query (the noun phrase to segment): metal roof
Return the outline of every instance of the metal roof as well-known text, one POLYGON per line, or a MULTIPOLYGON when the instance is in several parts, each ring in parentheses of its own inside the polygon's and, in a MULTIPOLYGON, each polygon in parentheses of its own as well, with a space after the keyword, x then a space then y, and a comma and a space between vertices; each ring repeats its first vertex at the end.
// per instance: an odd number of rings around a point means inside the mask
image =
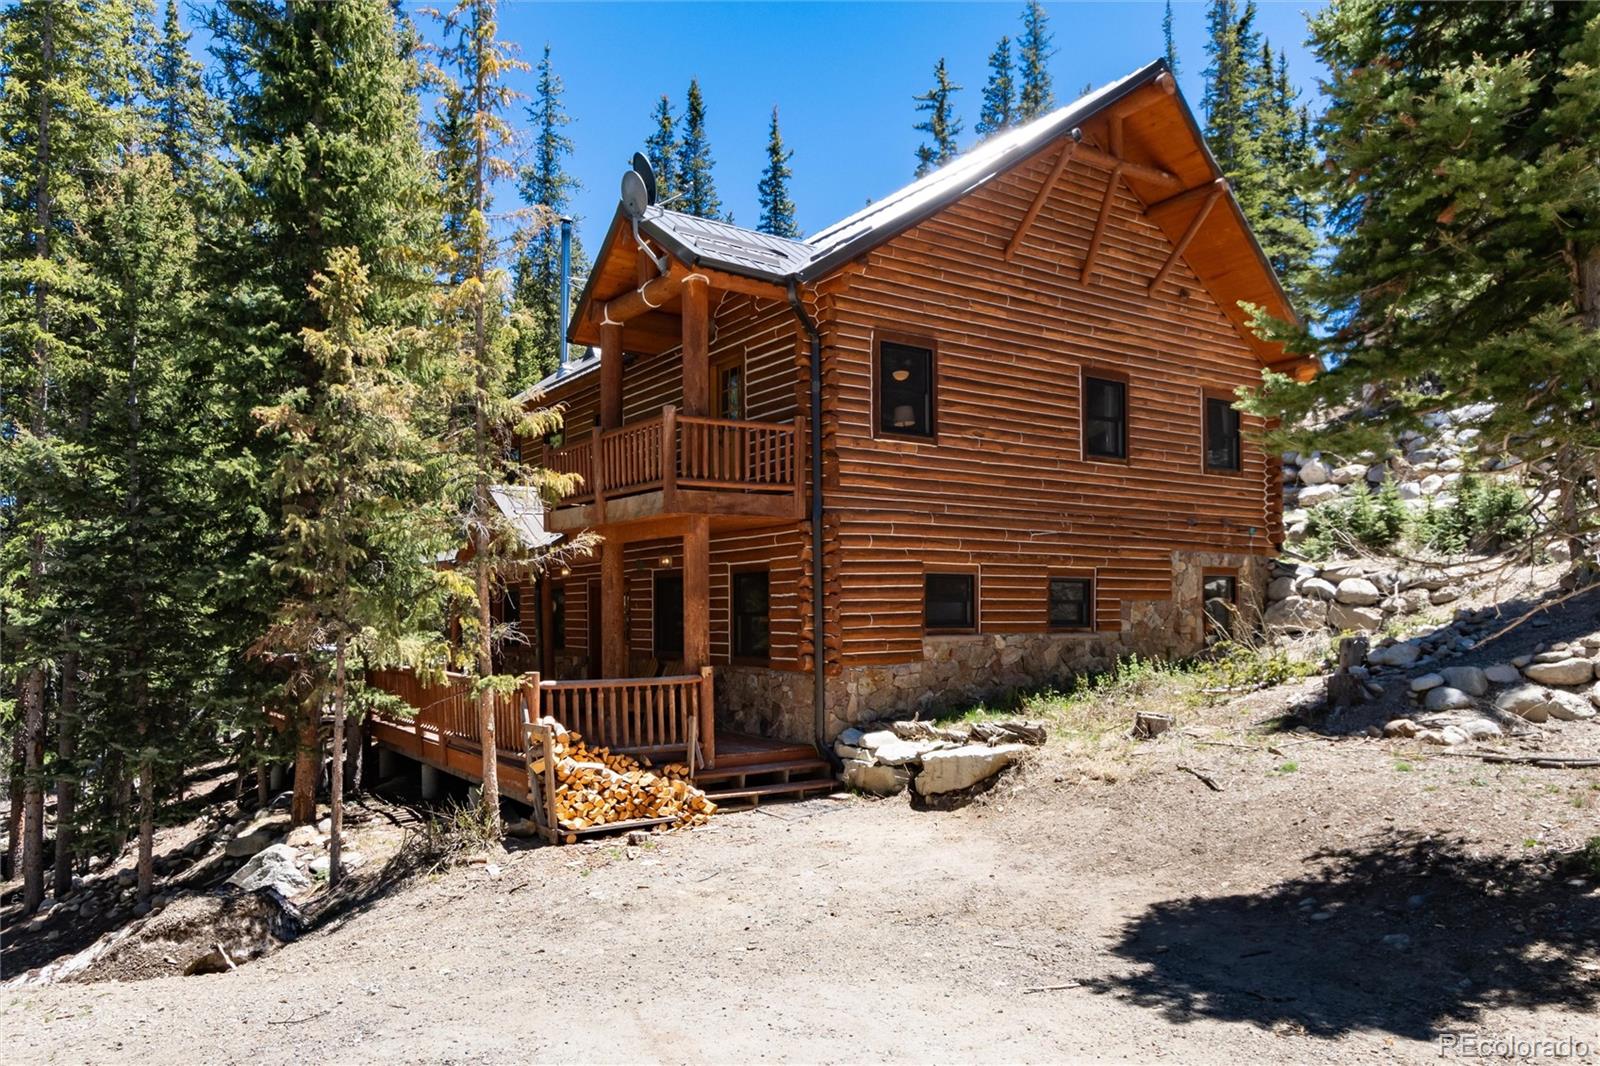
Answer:
POLYGON ((506 484, 499 484, 490 486, 490 493, 495 505, 515 531, 521 546, 525 549, 534 549, 548 546, 561 539, 561 534, 547 531, 544 526, 545 506, 537 491, 530 486, 506 484))
POLYGON ((812 258, 814 250, 804 243, 747 229, 727 222, 693 216, 653 206, 647 210, 640 223, 641 231, 657 239, 679 258, 692 265, 705 265, 774 282, 784 282, 812 258))

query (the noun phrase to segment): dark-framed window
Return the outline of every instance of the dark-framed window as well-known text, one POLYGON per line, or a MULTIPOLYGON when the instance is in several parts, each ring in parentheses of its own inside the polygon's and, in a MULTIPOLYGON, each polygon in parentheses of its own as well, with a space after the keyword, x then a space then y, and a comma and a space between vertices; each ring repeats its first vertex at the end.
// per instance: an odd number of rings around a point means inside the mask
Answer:
POLYGON ((877 410, 878 432, 883 435, 933 438, 936 431, 934 391, 934 351, 928 347, 885 340, 879 342, 877 374, 877 410))
POLYGON ((1207 396, 1205 400, 1204 429, 1205 465, 1208 470, 1236 471, 1240 469, 1241 461, 1240 417, 1231 400, 1207 396))
POLYGON ((925 573, 924 627, 929 630, 970 630, 976 628, 977 588, 977 574, 965 573, 925 573))
POLYGON ((732 654, 739 658, 768 659, 770 654, 770 588, 768 571, 735 571, 731 577, 732 654))
POLYGON ((1089 628, 1092 623, 1093 605, 1092 580, 1088 578, 1050 578, 1048 584, 1049 625, 1053 628, 1089 628))
POLYGON ((653 614, 653 647, 654 657, 659 660, 681 659, 683 655, 683 578, 681 572, 657 572, 654 577, 653 614))
POLYGON ((1083 382, 1083 415, 1084 435, 1083 446, 1085 455, 1092 457, 1122 459, 1127 458, 1127 382, 1119 380, 1085 375, 1083 382))
POLYGON ((566 646, 566 585, 554 585, 551 590, 551 611, 552 647, 556 650, 564 650, 566 646))
POLYGON ((517 586, 507 585, 502 588, 501 619, 502 624, 513 629, 519 628, 521 619, 521 589, 517 586))
POLYGON ((724 363, 715 368, 715 417, 738 420, 745 418, 744 365, 741 360, 724 363))
POLYGON ((1237 601, 1238 585, 1236 576, 1219 574, 1204 576, 1202 587, 1203 606, 1208 638, 1215 639, 1231 637, 1237 601))

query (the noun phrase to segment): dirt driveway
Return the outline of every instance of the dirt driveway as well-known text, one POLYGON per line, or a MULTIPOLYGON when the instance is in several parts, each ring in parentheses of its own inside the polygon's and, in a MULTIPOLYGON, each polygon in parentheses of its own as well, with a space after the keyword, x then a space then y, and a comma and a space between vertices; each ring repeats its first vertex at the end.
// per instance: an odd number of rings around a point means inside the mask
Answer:
POLYGON ((1524 1039, 1572 1037, 1600 1049, 1600 894, 1594 881, 1551 866, 1550 856, 1599 830, 1600 773, 1495 767, 1405 751, 1386 741, 1277 738, 1275 748, 1208 746, 1172 734, 1143 749, 1117 784, 1079 780, 1065 754, 1052 749, 967 810, 916 812, 904 800, 822 799, 718 817, 711 826, 632 850, 614 842, 513 852, 493 879, 483 867, 456 868, 415 882, 230 975, 0 990, 10 1062, 447 1062, 1272 1061, 1437 1060, 1441 1032, 1524 1039), (1178 765, 1196 766, 1224 788, 1216 793, 1178 765))

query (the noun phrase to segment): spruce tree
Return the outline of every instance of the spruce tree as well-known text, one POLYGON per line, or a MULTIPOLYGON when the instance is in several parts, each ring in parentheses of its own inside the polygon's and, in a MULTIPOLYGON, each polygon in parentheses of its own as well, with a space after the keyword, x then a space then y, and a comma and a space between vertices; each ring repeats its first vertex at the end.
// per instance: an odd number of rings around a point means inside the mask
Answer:
POLYGON ((1052 80, 1048 67, 1049 60, 1054 55, 1053 34, 1048 27, 1048 16, 1039 0, 1030 0, 1022 12, 1023 31, 1019 38, 1021 84, 1017 113, 1018 123, 1027 122, 1053 109, 1055 104, 1052 80))
POLYGON ((1009 36, 1003 36, 989 58, 989 74, 983 92, 980 116, 974 131, 982 138, 1011 127, 1015 122, 1017 107, 1014 67, 1009 36))
MULTIPOLYGON (((1600 6, 1517 4, 1381 6, 1362 0, 1339 0, 1312 18, 1312 47, 1329 71, 1318 135, 1327 163, 1309 174, 1313 193, 1325 204, 1331 256, 1306 285, 1317 328, 1269 328, 1295 350, 1319 356, 1326 370, 1307 384, 1271 378, 1253 406, 1295 428, 1308 416, 1327 423, 1319 446, 1344 452, 1386 445, 1398 429, 1419 427, 1427 413, 1475 405, 1464 425, 1477 429, 1483 455, 1512 454, 1560 501, 1551 514, 1554 532, 1567 539, 1579 580, 1592 569, 1600 432, 1592 407, 1600 388, 1600 139, 1600 6)), ((1284 431, 1275 438, 1286 443, 1305 434, 1284 431)))
POLYGON ((1246 217, 1254 224, 1275 208, 1265 198, 1259 127, 1264 93, 1256 60, 1262 44, 1254 27, 1254 0, 1247 0, 1242 12, 1235 0, 1210 0, 1207 12, 1208 25, 1206 83, 1202 103, 1206 120, 1204 136, 1246 217))
POLYGON ((676 178, 682 195, 674 207, 682 212, 704 218, 718 218, 721 214, 721 204, 716 192, 712 173, 714 164, 705 127, 706 111, 703 95, 696 79, 691 78, 677 136, 676 178))
MULTIPOLYGON (((559 336, 560 260, 561 237, 555 221, 571 212, 572 197, 581 184, 565 167, 573 151, 573 141, 563 130, 572 121, 562 102, 563 83, 552 67, 550 49, 547 44, 536 70, 535 91, 527 112, 533 131, 532 160, 519 174, 518 192, 524 204, 538 209, 539 218, 516 265, 514 291, 517 303, 531 312, 533 326, 519 341, 513 383, 518 389, 532 384, 554 370, 561 362, 567 341, 559 336)), ((587 260, 574 226, 570 268, 579 278, 588 272, 587 260)))
POLYGON ((1171 0, 1166 1, 1162 24, 1164 48, 1164 55, 1167 66, 1175 78, 1179 75, 1179 62, 1176 50, 1173 26, 1173 14, 1171 0))
POLYGON ((678 189, 676 164, 678 147, 676 124, 669 97, 664 93, 659 99, 653 114, 654 128, 646 139, 644 153, 651 163, 656 179, 657 201, 662 203, 676 196, 678 189))
POLYGON ((194 170, 211 156, 218 142, 220 117, 216 103, 204 87, 201 67, 190 52, 190 35, 182 30, 176 0, 167 0, 162 27, 155 42, 149 93, 154 112, 158 148, 168 159, 181 186, 193 190, 198 183, 194 170))
POLYGON ((767 164, 758 185, 760 213, 757 229, 761 232, 797 240, 801 235, 795 216, 796 207, 789 193, 789 183, 792 173, 789 163, 794 151, 785 149, 779 127, 778 110, 776 106, 772 109, 767 150, 767 164))
POLYGON ((934 67, 934 84, 927 92, 914 97, 917 111, 926 113, 927 117, 914 125, 915 129, 926 134, 928 138, 916 148, 917 165, 914 176, 920 177, 954 159, 958 153, 957 141, 962 129, 962 123, 954 114, 952 96, 963 88, 951 82, 947 73, 945 60, 942 56, 934 67))

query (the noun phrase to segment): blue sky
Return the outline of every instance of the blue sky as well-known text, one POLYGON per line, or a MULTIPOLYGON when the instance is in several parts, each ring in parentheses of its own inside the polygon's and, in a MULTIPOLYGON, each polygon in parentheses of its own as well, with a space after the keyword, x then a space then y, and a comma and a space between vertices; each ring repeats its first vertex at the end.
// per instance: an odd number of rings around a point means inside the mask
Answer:
MULTIPOLYGON (((651 129, 651 109, 664 91, 679 110, 690 78, 698 77, 706 98, 717 189, 738 223, 753 227, 758 219, 756 184, 763 166, 768 117, 776 104, 786 143, 794 150, 792 191, 803 230, 813 232, 910 181, 918 139, 912 97, 931 85, 933 64, 943 55, 955 81, 965 87, 955 100, 965 127, 963 146, 971 144, 988 56, 1001 34, 1018 35, 1021 0, 986 3, 686 3, 552 3, 512 0, 501 7, 502 37, 520 45, 524 59, 534 63, 547 41, 565 88, 575 152, 569 167, 583 184, 575 202, 584 244, 595 248, 616 206, 620 175, 651 129)), ((1102 85, 1161 55, 1163 3, 1158 2, 1046 3, 1057 51, 1050 64, 1059 103, 1069 102, 1085 84, 1102 85)), ((1305 11, 1321 4, 1259 0, 1258 26, 1275 47, 1287 48, 1291 73, 1309 99, 1315 92, 1316 64, 1305 49, 1305 11)), ((1181 89, 1197 111, 1202 89, 1205 6, 1195 3, 1173 3, 1181 89)), ((530 92, 532 73, 514 76, 513 85, 530 92)), ((420 10, 448 6, 448 0, 406 5, 420 10)), ((524 101, 514 119, 525 128, 524 101)))

